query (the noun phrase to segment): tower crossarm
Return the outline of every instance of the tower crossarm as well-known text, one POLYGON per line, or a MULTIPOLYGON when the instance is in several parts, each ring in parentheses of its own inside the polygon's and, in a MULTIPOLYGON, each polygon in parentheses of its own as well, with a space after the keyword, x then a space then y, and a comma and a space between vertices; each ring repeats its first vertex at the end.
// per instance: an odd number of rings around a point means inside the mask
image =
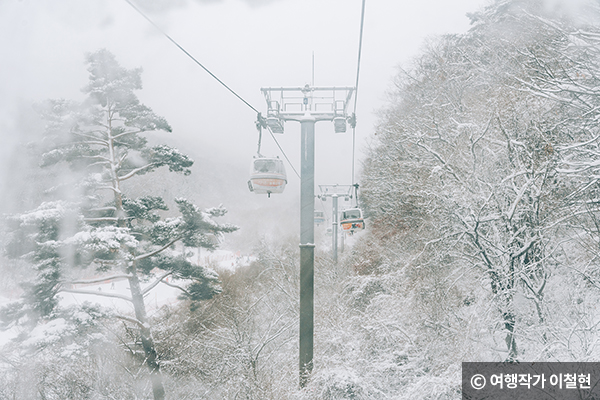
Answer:
POLYGON ((306 85, 303 87, 272 87, 260 88, 263 94, 267 103, 267 115, 273 118, 277 118, 281 121, 301 121, 306 118, 310 118, 316 121, 331 121, 335 118, 348 118, 348 106, 355 90, 355 87, 313 87, 306 85))

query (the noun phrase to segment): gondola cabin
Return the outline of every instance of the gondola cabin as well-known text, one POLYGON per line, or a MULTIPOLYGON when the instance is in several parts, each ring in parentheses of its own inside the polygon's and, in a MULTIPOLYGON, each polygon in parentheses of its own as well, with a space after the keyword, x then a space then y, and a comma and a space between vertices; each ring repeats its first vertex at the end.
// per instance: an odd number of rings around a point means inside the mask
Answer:
POLYGON ((319 225, 325 222, 325 216, 323 211, 314 210, 314 223, 317 225, 319 225))
POLYGON ((284 164, 279 158, 262 157, 258 157, 253 160, 250 177, 248 184, 250 191, 259 194, 268 194, 269 198, 271 193, 282 193, 284 190, 287 183, 287 179, 284 164))
POLYGON ((362 211, 358 208, 353 208, 342 211, 340 218, 340 224, 344 232, 349 232, 351 233, 359 229, 365 229, 365 223, 363 218, 362 211))

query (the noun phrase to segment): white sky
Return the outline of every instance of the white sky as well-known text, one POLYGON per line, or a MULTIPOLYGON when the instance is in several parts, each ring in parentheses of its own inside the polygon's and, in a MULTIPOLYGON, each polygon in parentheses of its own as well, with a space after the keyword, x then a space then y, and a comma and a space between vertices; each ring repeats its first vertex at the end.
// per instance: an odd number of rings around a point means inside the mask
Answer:
MULTIPOLYGON (((13 137, 14 117, 18 104, 60 97, 75 99, 83 96, 79 89, 87 83, 87 72, 83 63, 85 53, 105 48, 113 52, 125 68, 143 67, 144 88, 139 94, 140 100, 169 121, 174 130, 172 140, 184 150, 203 148, 214 157, 218 155, 247 170, 256 149, 255 113, 189 59, 123 0, 0 0, 0 133, 3 144, 0 148, 0 157, 5 160, 17 138, 13 137)), ((315 54, 315 86, 351 86, 355 84, 361 0, 275 0, 271 1, 231 0, 180 1, 144 0, 154 5, 175 4, 179 6, 147 13, 157 24, 228 85, 255 107, 264 112, 267 108, 259 88, 271 86, 302 86, 311 81, 311 58, 315 54)), ((386 92, 397 65, 406 63, 418 53, 424 39, 430 35, 466 32, 470 25, 465 13, 477 11, 487 0, 367 0, 357 112, 357 150, 363 149, 377 119, 374 112, 385 104, 386 92)), ((319 122, 316 131, 316 184, 350 184, 352 134, 336 135, 331 123, 319 122)), ((299 171, 299 124, 287 122, 285 135, 278 135, 278 140, 299 171)), ((282 206, 299 192, 299 180, 288 167, 289 184, 283 196, 282 206)), ((278 151, 270 138, 264 137, 262 154, 277 155, 278 151)), ((245 183, 247 176, 235 181, 245 183)), ((361 155, 359 151, 357 163, 358 171, 361 155)))

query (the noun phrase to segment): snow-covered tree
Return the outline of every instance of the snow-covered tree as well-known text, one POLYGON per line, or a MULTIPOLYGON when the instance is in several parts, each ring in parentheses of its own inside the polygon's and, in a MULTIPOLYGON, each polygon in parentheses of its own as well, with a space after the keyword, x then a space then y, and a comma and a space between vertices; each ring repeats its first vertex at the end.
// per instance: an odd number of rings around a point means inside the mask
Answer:
POLYGON ((570 140, 555 144, 555 149, 560 157, 559 173, 571 182, 572 187, 563 200, 565 210, 562 223, 577 227, 575 236, 583 236, 595 258, 598 253, 598 212, 600 203, 598 199, 598 185, 600 181, 600 131, 597 126, 600 115, 600 98, 598 88, 600 84, 600 26, 598 22, 600 15, 600 8, 596 2, 581 2, 578 6, 584 11, 575 18, 567 17, 551 19, 536 15, 526 15, 530 25, 535 24, 545 31, 547 37, 551 38, 543 49, 528 49, 522 53, 525 60, 524 69, 529 73, 519 81, 523 90, 552 104, 554 112, 560 116, 555 122, 554 129, 562 132, 570 140))
MULTIPOLYGON (((402 240, 414 249, 406 252, 406 267, 431 270, 431 274, 421 273, 425 282, 444 271, 448 277, 474 268, 489 285, 489 295, 500 314, 493 330, 504 335, 508 360, 519 357, 516 339, 519 319, 529 312, 515 302, 518 296, 528 297, 533 303, 539 326, 545 326, 544 290, 557 254, 556 222, 564 211, 561 202, 566 192, 564 179, 558 173, 557 145, 570 142, 572 138, 556 127, 565 117, 551 100, 534 94, 522 83, 537 70, 531 66, 530 54, 545 55, 558 39, 554 33, 543 28, 548 20, 542 1, 497 1, 483 12, 473 15, 473 28, 465 35, 450 35, 433 39, 411 69, 398 75, 392 106, 385 113, 366 165, 362 186, 364 201, 375 225, 417 240, 402 240)), ((464 297, 470 296, 468 286, 452 280, 452 285, 441 290, 452 294, 457 287, 464 297)), ((540 343, 546 339, 542 328, 539 335, 540 343)))
POLYGON ((219 236, 237 229, 234 225, 216 223, 213 218, 225 215, 226 210, 221 207, 202 210, 188 200, 181 198, 175 200, 180 215, 164 218, 168 206, 161 197, 150 195, 139 197, 128 196, 125 183, 132 179, 145 179, 147 191, 160 189, 150 176, 137 178, 165 166, 169 171, 188 175, 193 162, 188 156, 166 145, 149 145, 143 133, 155 131, 172 132, 169 124, 137 99, 134 91, 141 89, 141 69, 123 69, 108 50, 100 50, 87 56, 89 83, 83 90, 88 96, 83 102, 51 100, 40 106, 40 111, 47 122, 41 159, 42 167, 69 165, 73 176, 67 190, 59 191, 68 195, 41 204, 36 209, 12 217, 13 233, 7 251, 13 257, 26 259, 34 265, 37 275, 28 285, 23 301, 5 308, 3 314, 5 321, 35 321, 40 318, 50 318, 55 315, 61 292, 84 293, 121 299, 133 304, 135 315, 114 315, 138 328, 145 362, 150 371, 154 399, 165 397, 160 368, 160 358, 156 350, 146 312, 144 297, 169 277, 180 279, 186 285, 177 285, 183 296, 193 302, 209 299, 221 291, 217 274, 212 269, 192 264, 183 254, 172 251, 175 244, 212 249, 217 245, 219 236), (110 281, 124 279, 129 281, 130 295, 125 295, 79 289, 75 285, 110 281), (91 268, 97 277, 91 279, 82 279, 91 268))

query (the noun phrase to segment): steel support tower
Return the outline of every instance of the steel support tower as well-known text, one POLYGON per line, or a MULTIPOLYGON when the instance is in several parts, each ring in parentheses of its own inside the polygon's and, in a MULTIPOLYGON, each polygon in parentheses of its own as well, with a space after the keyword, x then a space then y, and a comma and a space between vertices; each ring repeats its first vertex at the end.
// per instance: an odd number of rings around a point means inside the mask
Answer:
POLYGON ((321 193, 317 196, 322 199, 324 199, 331 197, 332 201, 332 258, 335 264, 338 260, 338 241, 339 237, 338 233, 339 223, 339 219, 338 200, 340 197, 347 201, 352 198, 352 185, 346 185, 330 184, 328 185, 318 185, 321 193))
POLYGON ((347 108, 355 88, 351 87, 312 87, 308 84, 303 87, 260 88, 267 102, 267 116, 262 123, 275 133, 284 133, 284 122, 289 121, 301 122, 301 199, 300 222, 300 310, 299 333, 299 381, 300 387, 306 386, 313 368, 314 303, 314 207, 315 191, 314 168, 315 140, 315 123, 321 121, 333 121, 335 132, 342 133, 346 132, 347 122, 356 120, 347 114, 347 108))

